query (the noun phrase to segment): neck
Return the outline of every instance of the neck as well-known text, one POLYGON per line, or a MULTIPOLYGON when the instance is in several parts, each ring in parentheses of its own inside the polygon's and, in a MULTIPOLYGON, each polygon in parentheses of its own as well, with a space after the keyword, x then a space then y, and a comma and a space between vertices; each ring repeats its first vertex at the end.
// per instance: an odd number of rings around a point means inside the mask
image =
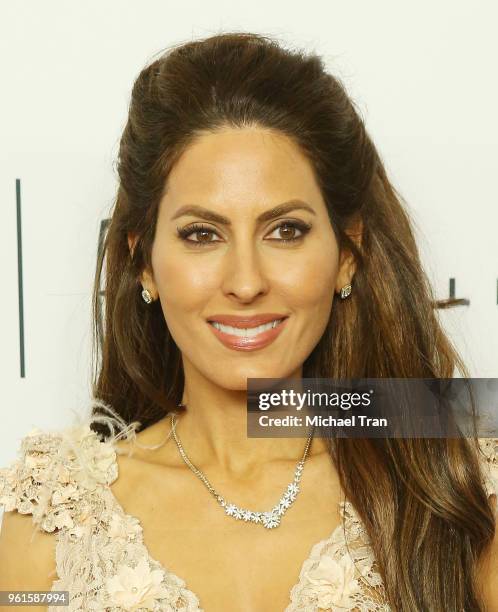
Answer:
MULTIPOLYGON (((176 420, 175 431, 185 453, 191 462, 202 471, 206 470, 231 478, 254 477, 272 463, 276 464, 294 466, 302 459, 310 432, 309 428, 306 437, 292 438, 250 438, 247 434, 247 391, 235 391, 216 388, 202 388, 201 392, 197 384, 193 390, 186 385, 185 399, 182 403, 186 406, 176 420)), ((307 459, 328 452, 324 439, 313 437, 308 448, 307 459)))

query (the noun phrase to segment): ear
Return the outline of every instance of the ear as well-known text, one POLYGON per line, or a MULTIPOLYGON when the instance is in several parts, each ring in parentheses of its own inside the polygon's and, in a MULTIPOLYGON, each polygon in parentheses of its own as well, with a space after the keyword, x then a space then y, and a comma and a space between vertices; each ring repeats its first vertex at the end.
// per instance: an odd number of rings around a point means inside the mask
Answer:
POLYGON ((133 259, 134 250, 135 248, 138 237, 137 235, 130 233, 128 233, 127 237, 131 258, 133 259))
MULTIPOLYGON (((143 289, 148 289, 152 295, 153 299, 156 299, 158 294, 156 286, 152 275, 148 270, 144 269, 138 279, 142 285, 143 289)), ((128 233, 127 237, 131 258, 133 259, 134 252, 138 239, 138 235, 130 233, 128 233)))
MULTIPOLYGON (((356 268, 356 262, 353 255, 349 249, 345 248, 341 250, 339 264, 339 269, 336 281, 336 292, 340 293, 342 287, 352 282, 356 268)), ((350 222, 346 230, 345 231, 349 238, 361 249, 361 245, 363 232, 363 221, 359 216, 355 216, 350 222)))

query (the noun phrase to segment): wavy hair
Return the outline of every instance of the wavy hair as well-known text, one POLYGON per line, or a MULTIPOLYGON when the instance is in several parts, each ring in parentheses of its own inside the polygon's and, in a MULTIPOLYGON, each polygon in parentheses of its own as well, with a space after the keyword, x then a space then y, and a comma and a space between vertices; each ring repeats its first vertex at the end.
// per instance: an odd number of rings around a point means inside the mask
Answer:
MULTIPOLYGON (((181 355, 169 331, 158 300, 147 306, 141 298, 140 274, 146 267, 151 270, 151 252, 159 205, 170 171, 179 157, 199 133, 225 128, 263 127, 289 136, 311 161, 340 248, 348 249, 357 260, 352 296, 335 302, 324 334, 303 365, 303 377, 334 378, 388 377, 453 378, 456 369, 468 377, 466 367, 438 321, 437 305, 419 257, 410 218, 401 195, 395 190, 359 113, 340 80, 328 73, 320 56, 286 48, 271 37, 239 32, 220 34, 170 47, 141 71, 134 83, 127 122, 120 142, 118 165, 119 185, 103 246, 98 258, 93 295, 93 397, 110 405, 127 422, 139 420, 142 429, 165 417, 182 399, 184 380, 181 355), (349 221, 359 217, 363 223, 361 246, 346 233, 349 221), (129 233, 139 237, 131 257, 127 237, 129 233)), ((331 441, 330 452, 345 492, 365 524, 390 605, 399 612, 430 610, 482 610, 475 566, 495 533, 493 511, 481 481, 477 439, 378 439, 342 438, 331 441)))

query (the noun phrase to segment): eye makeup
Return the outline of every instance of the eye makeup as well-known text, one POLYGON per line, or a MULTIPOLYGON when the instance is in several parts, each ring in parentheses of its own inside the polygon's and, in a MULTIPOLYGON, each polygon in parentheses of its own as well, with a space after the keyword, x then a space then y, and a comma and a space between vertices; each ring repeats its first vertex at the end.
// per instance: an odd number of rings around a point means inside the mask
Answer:
MULTIPOLYGON (((201 240, 190 240, 189 236, 196 234, 213 234, 218 235, 216 231, 208 226, 198 223, 194 223, 183 228, 177 227, 177 233, 178 237, 190 246, 201 247, 219 242, 215 240, 199 241, 201 240)), ((292 228, 301 232, 300 235, 289 238, 271 239, 273 241, 285 243, 292 243, 301 241, 310 230, 312 225, 303 221, 291 220, 293 221, 283 221, 273 228, 270 233, 273 233, 275 230, 283 228, 292 228)))

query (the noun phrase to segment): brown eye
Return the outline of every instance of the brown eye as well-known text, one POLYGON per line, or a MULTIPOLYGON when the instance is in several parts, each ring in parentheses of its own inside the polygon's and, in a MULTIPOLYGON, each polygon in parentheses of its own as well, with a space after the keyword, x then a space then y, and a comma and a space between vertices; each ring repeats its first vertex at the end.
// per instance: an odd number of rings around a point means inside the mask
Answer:
POLYGON ((217 235, 215 231, 208 228, 199 224, 195 224, 185 228, 177 228, 177 230, 179 237, 191 246, 201 247, 208 244, 213 243, 218 241, 207 239, 211 235, 217 235), (197 235, 199 239, 197 240, 192 240, 188 237, 192 235, 197 235))
POLYGON ((211 234, 213 234, 213 232, 206 230, 202 229, 204 230, 199 230, 193 233, 198 236, 198 241, 201 242, 210 242, 210 240, 206 238, 211 234))
MULTIPOLYGON (((185 228, 181 228, 177 227, 178 236, 186 243, 190 246, 197 247, 201 247, 213 244, 220 241, 208 239, 211 236, 219 236, 215 231, 204 225, 196 223, 185 228), (194 241, 188 237, 196 235, 198 239, 194 241)), ((301 241, 311 228, 311 224, 301 221, 283 221, 270 232, 272 234, 278 231, 281 237, 279 238, 271 238, 268 240, 279 243, 291 243, 301 241), (300 234, 295 236, 297 230, 300 234)))
POLYGON ((282 238, 285 240, 287 240, 295 238, 294 234, 295 234, 297 228, 293 226, 289 225, 281 225, 278 229, 282 238))
POLYGON ((303 222, 291 221, 287 221, 281 223, 273 229, 271 233, 274 233, 278 231, 282 238, 275 240, 278 242, 293 242, 301 240, 308 233, 311 228, 311 225, 303 222), (300 235, 295 235, 296 231, 300 232, 300 235))

